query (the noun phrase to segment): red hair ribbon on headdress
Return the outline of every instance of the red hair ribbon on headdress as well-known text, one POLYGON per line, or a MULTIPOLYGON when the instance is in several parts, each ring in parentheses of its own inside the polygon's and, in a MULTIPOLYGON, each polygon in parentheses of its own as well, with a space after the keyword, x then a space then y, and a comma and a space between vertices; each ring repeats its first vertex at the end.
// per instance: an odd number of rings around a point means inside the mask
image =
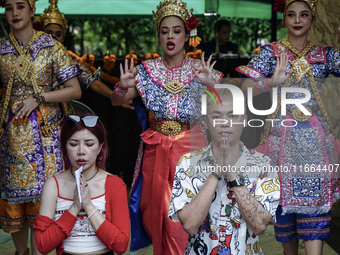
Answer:
POLYGON ((273 11, 276 12, 284 13, 285 11, 285 0, 275 0, 274 5, 273 11))

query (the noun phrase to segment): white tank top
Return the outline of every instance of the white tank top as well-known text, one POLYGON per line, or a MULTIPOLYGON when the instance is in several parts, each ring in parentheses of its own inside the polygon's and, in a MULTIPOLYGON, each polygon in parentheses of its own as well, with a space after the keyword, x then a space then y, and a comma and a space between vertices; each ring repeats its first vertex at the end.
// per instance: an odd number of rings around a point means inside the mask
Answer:
MULTIPOLYGON (((92 226, 85 211, 82 209, 77 216, 77 220, 71 232, 69 237, 63 240, 63 244, 65 252, 81 253, 92 252, 107 248, 99 239, 95 234, 95 231, 92 226)), ((56 211, 54 219, 55 221, 59 219, 66 209, 69 209, 73 202, 73 200, 65 198, 59 196, 59 190, 58 183, 55 177, 58 189, 58 195, 57 202, 56 211)), ((91 198, 92 202, 104 217, 106 212, 105 207, 106 200, 105 199, 105 194, 94 198, 91 198)))

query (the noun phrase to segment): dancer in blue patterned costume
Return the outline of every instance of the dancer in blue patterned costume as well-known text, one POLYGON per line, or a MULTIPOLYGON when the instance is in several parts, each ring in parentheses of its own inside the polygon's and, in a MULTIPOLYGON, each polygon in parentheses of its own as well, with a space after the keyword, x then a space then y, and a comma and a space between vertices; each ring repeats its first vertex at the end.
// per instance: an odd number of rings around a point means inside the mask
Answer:
POLYGON ((117 105, 135 97, 134 105, 143 127, 144 131, 141 135, 143 142, 137 161, 130 201, 130 210, 132 231, 131 251, 136 251, 152 242, 154 254, 183 254, 188 238, 179 222, 168 219, 168 213, 176 165, 180 156, 195 149, 200 148, 206 145, 205 138, 198 123, 201 113, 201 95, 206 87, 204 84, 211 86, 220 81, 222 74, 214 70, 210 59, 206 62, 197 60, 184 56, 183 49, 185 42, 189 40, 188 25, 189 21, 195 21, 195 17, 190 17, 192 13, 180 0, 165 0, 157 7, 157 11, 154 15, 161 47, 165 53, 164 57, 153 60, 145 60, 142 65, 133 70, 133 63, 129 68, 126 60, 124 71, 121 65, 121 82, 115 89, 112 98, 113 105, 117 105))
MULTIPOLYGON (((281 207, 277 212, 277 223, 275 227, 276 239, 283 243, 283 247, 286 254, 297 254, 298 246, 298 239, 304 239, 306 254, 322 254, 322 240, 329 238, 331 213, 330 212, 333 203, 338 196, 337 187, 337 176, 331 173, 332 168, 338 163, 337 142, 332 134, 332 127, 320 96, 322 81, 330 74, 340 77, 340 53, 329 46, 316 45, 307 41, 307 35, 310 28, 315 19, 317 0, 285 0, 280 1, 284 12, 284 22, 289 31, 288 40, 263 46, 257 56, 253 58, 247 66, 243 66, 236 68, 240 73, 250 78, 243 83, 242 90, 246 93, 248 87, 253 87, 253 96, 277 88, 279 98, 283 87, 307 89, 311 94, 311 99, 303 104, 311 115, 305 115, 294 105, 288 104, 286 108, 286 116, 281 115, 280 108, 281 104, 279 99, 277 110, 267 119, 277 119, 281 121, 267 122, 259 150, 268 154, 276 165, 288 167, 288 172, 281 171, 280 175, 281 189, 281 207), (285 126, 280 125, 285 119, 285 126), (317 171, 312 173, 313 168, 317 171)), ((304 98, 304 93, 288 93, 286 98, 304 98)))

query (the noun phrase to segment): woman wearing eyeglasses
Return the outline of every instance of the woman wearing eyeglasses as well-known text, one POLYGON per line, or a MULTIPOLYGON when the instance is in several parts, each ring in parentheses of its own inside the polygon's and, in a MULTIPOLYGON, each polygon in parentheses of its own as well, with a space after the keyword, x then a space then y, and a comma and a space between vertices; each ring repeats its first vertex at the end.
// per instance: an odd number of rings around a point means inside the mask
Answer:
POLYGON ((71 164, 71 168, 47 180, 44 185, 41 200, 40 210, 35 223, 35 237, 38 248, 41 253, 46 254, 56 248, 57 255, 64 254, 114 254, 113 252, 120 254, 124 253, 128 246, 130 231, 126 186, 120 178, 105 171, 105 164, 108 154, 108 148, 105 128, 97 116, 88 115, 72 115, 68 116, 61 132, 61 143, 63 158, 71 164), (76 185, 75 171, 81 167, 83 168, 80 184, 82 203, 79 202, 79 197, 76 185))

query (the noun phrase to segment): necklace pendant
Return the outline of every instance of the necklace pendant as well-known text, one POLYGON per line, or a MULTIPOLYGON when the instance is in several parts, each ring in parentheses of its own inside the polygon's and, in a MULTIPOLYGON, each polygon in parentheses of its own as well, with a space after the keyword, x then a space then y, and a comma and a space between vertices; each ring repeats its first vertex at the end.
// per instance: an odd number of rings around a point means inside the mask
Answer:
POLYGON ((185 85, 177 80, 173 80, 169 82, 167 82, 164 86, 164 88, 169 92, 173 94, 176 94, 182 91, 185 87, 185 85))
POLYGON ((301 81, 301 80, 312 68, 312 67, 308 62, 305 57, 300 57, 302 58, 297 58, 293 61, 291 62, 291 66, 292 66, 297 82, 301 81))
POLYGON ((13 67, 15 71, 19 76, 22 81, 25 81, 28 77, 28 75, 31 69, 32 65, 29 59, 26 55, 20 55, 16 60, 14 63, 13 67))

